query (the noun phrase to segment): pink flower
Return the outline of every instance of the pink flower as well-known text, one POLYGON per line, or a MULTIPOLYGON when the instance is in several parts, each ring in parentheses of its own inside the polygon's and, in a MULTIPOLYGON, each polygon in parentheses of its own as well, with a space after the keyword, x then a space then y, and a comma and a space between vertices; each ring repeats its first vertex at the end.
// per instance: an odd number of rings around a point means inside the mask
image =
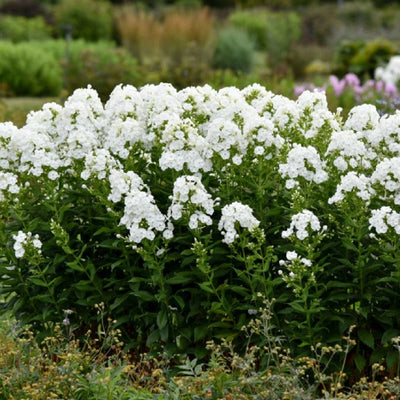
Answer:
POLYGON ((334 90, 334 92, 336 96, 340 96, 343 93, 346 83, 344 80, 339 80, 336 76, 332 75, 329 77, 330 83, 334 90))

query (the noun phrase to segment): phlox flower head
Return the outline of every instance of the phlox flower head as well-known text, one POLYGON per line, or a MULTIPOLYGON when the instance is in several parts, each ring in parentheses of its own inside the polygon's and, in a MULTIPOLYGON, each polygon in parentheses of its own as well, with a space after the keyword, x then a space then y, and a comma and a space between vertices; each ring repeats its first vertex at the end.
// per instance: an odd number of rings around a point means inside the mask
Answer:
POLYGON ((387 199, 392 198, 395 205, 400 205, 400 157, 395 157, 391 158, 386 158, 379 163, 376 167, 375 170, 371 176, 371 182, 377 189, 382 188, 386 191, 385 198, 387 199))
POLYGON ((372 215, 369 219, 369 230, 375 229, 378 234, 384 234, 388 232, 389 228, 393 228, 396 234, 400 235, 400 214, 394 211, 391 207, 385 206, 378 209, 370 211, 372 215))
POLYGON ((343 201, 348 193, 354 192, 356 195, 368 204, 370 199, 375 192, 371 186, 371 182, 369 178, 363 174, 358 174, 354 171, 352 171, 343 176, 342 176, 339 184, 337 185, 335 194, 330 198, 328 199, 328 203, 332 204, 343 201))
POLYGON ((223 207, 222 211, 222 215, 218 225, 218 228, 221 232, 224 237, 223 242, 227 244, 232 244, 239 235, 236 229, 237 225, 243 228, 247 228, 250 232, 259 226, 259 222, 253 215, 252 209, 247 205, 245 205, 239 202, 234 202, 230 204, 223 207))
POLYGON ((174 184, 172 199, 167 215, 169 219, 178 220, 184 215, 189 218, 189 227, 192 229, 196 229, 202 225, 211 225, 212 221, 211 216, 214 211, 214 202, 210 194, 206 190, 200 179, 195 176, 182 176, 177 178, 174 184))
POLYGON ((3 201, 5 198, 5 194, 10 193, 15 194, 19 193, 20 189, 20 188, 18 184, 18 178, 15 174, 8 172, 4 172, 0 171, 0 201, 3 201))
POLYGON ((17 235, 13 235, 14 243, 13 247, 16 258, 23 258, 28 247, 28 246, 32 247, 40 254, 42 246, 42 242, 40 240, 38 234, 34 235, 30 232, 25 233, 22 231, 18 231, 17 235))
MULTIPOLYGON (((288 238, 294 235, 300 240, 303 240, 308 237, 314 232, 318 232, 321 230, 321 226, 320 222, 318 218, 312 211, 306 209, 292 216, 290 225, 288 229, 282 232, 282 238, 288 238)), ((291 253, 288 255, 291 256, 291 253)))
POLYGON ((351 130, 346 130, 332 133, 326 153, 327 156, 331 154, 336 157, 333 162, 334 166, 341 171, 345 171, 350 168, 356 168, 360 166, 364 168, 369 168, 371 165, 371 160, 376 157, 376 153, 366 146, 364 142, 360 140, 357 134, 351 130))
POLYGON ((279 165, 279 172, 283 178, 289 178, 286 182, 286 186, 289 190, 298 184, 297 178, 301 177, 309 182, 322 183, 328 179, 328 175, 326 171, 324 171, 324 164, 317 151, 313 146, 309 146, 305 147, 295 143, 293 147, 289 152, 285 163, 279 165))
POLYGON ((365 130, 367 132, 375 129, 379 125, 380 116, 375 106, 371 104, 364 104, 353 107, 350 111, 349 115, 343 127, 347 130, 352 130, 358 132, 362 135, 365 135, 365 130))
POLYGON ((400 79, 400 56, 396 55, 391 58, 386 66, 382 67, 378 67, 375 71, 375 78, 383 81, 394 86, 396 86, 400 79))

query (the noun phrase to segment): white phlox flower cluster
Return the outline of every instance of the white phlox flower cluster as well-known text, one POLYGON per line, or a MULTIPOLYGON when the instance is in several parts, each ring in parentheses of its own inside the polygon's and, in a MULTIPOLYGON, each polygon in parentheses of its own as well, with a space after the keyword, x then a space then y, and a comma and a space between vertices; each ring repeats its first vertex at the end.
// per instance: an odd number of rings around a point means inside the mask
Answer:
POLYGON ((195 176, 180 176, 174 183, 173 194, 171 198, 172 201, 167 214, 168 218, 174 220, 179 220, 184 215, 189 218, 189 229, 196 229, 204 225, 212 225, 212 219, 211 217, 214 212, 214 202, 210 194, 206 190, 200 179, 195 176))
MULTIPOLYGON (((304 257, 300 257, 297 253, 296 251, 287 251, 286 254, 286 260, 279 260, 279 265, 282 266, 286 267, 289 271, 289 275, 290 279, 295 277, 295 272, 293 266, 294 266, 294 262, 300 263, 304 266, 307 267, 311 267, 312 265, 312 261, 304 257)), ((278 275, 283 275, 283 271, 282 270, 278 270, 278 275)))
POLYGON ((39 255, 41 253, 42 243, 39 238, 39 234, 32 235, 31 232, 24 233, 23 231, 18 231, 17 235, 13 235, 14 242, 13 246, 16 258, 23 258, 25 254, 26 250, 28 246, 33 247, 39 255))
POLYGON ((19 193, 20 189, 19 185, 18 184, 18 178, 15 174, 8 172, 4 172, 0 171, 0 201, 3 201, 5 198, 5 193, 9 192, 10 193, 15 194, 19 193))
POLYGON ((112 92, 109 99, 106 103, 104 109, 107 127, 107 134, 104 139, 104 148, 124 159, 128 157, 130 148, 139 142, 147 150, 153 146, 155 137, 154 132, 146 129, 147 119, 147 115, 140 92, 134 87, 130 85, 123 86, 118 84, 112 92))
POLYGON ((220 106, 218 99, 217 93, 210 85, 205 85, 201 87, 188 87, 183 89, 178 92, 177 96, 182 105, 184 114, 190 115, 191 119, 196 121, 198 129, 202 132, 204 132, 204 126, 206 125, 210 118, 220 106))
POLYGON ((110 154, 108 150, 104 149, 99 149, 86 155, 84 168, 81 174, 81 178, 85 180, 89 179, 92 175, 98 179, 105 179, 107 176, 109 171, 118 167, 121 167, 120 163, 110 154))
POLYGON ((248 146, 248 142, 242 133, 238 125, 232 121, 228 120, 228 121, 223 118, 214 118, 208 126, 207 135, 206 139, 215 154, 217 154, 224 160, 231 160, 235 165, 240 165, 242 161, 242 157, 248 146))
POLYGON ((383 160, 376 166, 375 170, 371 176, 371 182, 374 186, 383 188, 385 190, 385 194, 384 198, 393 200, 394 204, 400 205, 400 157, 394 157, 392 158, 383 160))
POLYGON ((258 84, 254 84, 242 89, 242 93, 249 104, 257 111, 260 116, 270 120, 275 111, 273 99, 276 95, 272 92, 266 90, 266 88, 258 84))
POLYGON ((400 55, 395 56, 391 57, 387 65, 383 67, 376 68, 375 73, 375 79, 384 81, 385 83, 390 84, 396 86, 400 79, 400 55))
POLYGON ((389 228, 393 228, 396 234, 400 235, 400 214, 392 209, 392 208, 388 206, 384 206, 379 209, 373 210, 371 212, 372 216, 369 219, 369 228, 371 231, 373 227, 378 234, 384 234, 388 232, 389 228))
POLYGON ((167 239, 171 237, 170 226, 166 226, 166 217, 160 212, 150 191, 139 176, 132 171, 125 172, 115 169, 110 171, 109 180, 111 188, 111 192, 108 199, 114 202, 124 200, 124 213, 120 221, 120 225, 124 225, 129 231, 129 240, 135 243, 139 243, 145 238, 151 240, 155 239, 155 231, 162 232, 167 239))
POLYGON ((280 95, 276 95, 271 98, 273 105, 273 110, 271 118, 275 126, 279 129, 279 133, 290 132, 290 130, 296 128, 297 125, 300 118, 301 111, 295 101, 291 100, 284 96, 280 95))
POLYGON ((382 153, 386 154, 389 156, 400 156, 400 111, 397 110, 394 114, 391 115, 387 114, 381 117, 379 126, 370 134, 367 138, 370 144, 382 153))
POLYGON ((102 147, 102 139, 104 135, 104 128, 106 121, 104 117, 104 110, 100 99, 96 91, 89 87, 85 89, 77 89, 66 101, 61 111, 56 117, 55 121, 59 130, 57 132, 58 136, 56 144, 62 147, 58 150, 64 154, 66 158, 75 159, 82 159, 89 153, 98 147, 102 147))
POLYGON ((313 138, 320 134, 326 135, 327 130, 330 131, 334 131, 339 129, 339 124, 334 114, 329 110, 325 93, 318 91, 305 91, 297 98, 296 103, 299 108, 299 123, 303 136, 307 139, 313 138))
POLYGON ((287 157, 286 164, 279 164, 279 172, 283 178, 289 178, 286 182, 286 188, 291 189, 300 183, 295 179, 301 177, 310 182, 321 183, 329 179, 328 173, 324 170, 324 163, 321 159, 316 149, 312 146, 305 147, 296 143, 289 152, 287 157))
POLYGON ((242 228, 246 228, 251 232, 259 226, 259 221, 253 216, 253 212, 250 207, 239 202, 234 202, 228 205, 227 205, 222 208, 222 215, 218 225, 218 229, 222 232, 221 233, 224 237, 222 241, 227 244, 232 244, 239 235, 236 229, 236 223, 242 228))
POLYGON ((375 190, 371 186, 371 179, 363 174, 358 174, 354 171, 352 171, 341 177, 341 182, 337 185, 335 194, 328 199, 328 203, 332 204, 340 202, 344 200, 347 193, 354 192, 357 196, 363 200, 368 204, 370 199, 373 194, 375 194, 375 190))
POLYGON ((211 150, 209 148, 209 144, 194 125, 192 121, 188 119, 182 120, 177 114, 167 122, 163 130, 160 141, 163 146, 163 151, 159 160, 159 164, 162 170, 170 168, 180 171, 186 166, 191 172, 195 173, 199 171, 210 171, 212 168, 212 164, 209 158, 211 154, 211 150))
POLYGON ((50 170, 57 170, 63 163, 58 154, 49 136, 44 133, 33 130, 27 126, 22 127, 24 128, 13 130, 8 140, 7 147, 7 155, 3 158, 5 164, 19 172, 25 172, 37 177, 50 170), (4 160, 7 157, 7 161, 4 160))
MULTIPOLYGON (((321 226, 320 222, 318 218, 312 211, 306 209, 292 216, 290 225, 288 229, 282 232, 282 238, 288 238, 294 235, 300 240, 303 240, 308 237, 315 232, 319 232, 321 230, 321 226)), ((327 229, 323 226, 323 230, 327 229)))
POLYGON ((359 139, 357 134, 350 130, 338 131, 332 133, 326 155, 332 154, 336 157, 333 162, 334 166, 340 171, 344 172, 350 168, 355 169, 359 167, 366 169, 371 168, 371 161, 369 160, 376 158, 376 153, 367 148, 363 141, 359 139))
POLYGON ((373 130, 377 128, 379 124, 380 116, 375 106, 370 104, 363 104, 354 107, 350 110, 349 115, 344 125, 344 130, 352 130, 358 133, 363 136, 368 136, 373 130))

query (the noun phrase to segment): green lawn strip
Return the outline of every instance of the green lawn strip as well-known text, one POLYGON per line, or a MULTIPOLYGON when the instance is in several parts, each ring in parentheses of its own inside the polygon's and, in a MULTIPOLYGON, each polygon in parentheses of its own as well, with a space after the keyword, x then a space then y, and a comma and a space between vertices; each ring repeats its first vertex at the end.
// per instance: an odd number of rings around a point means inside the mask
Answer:
POLYGON ((0 122, 11 121, 18 126, 21 127, 26 123, 26 117, 30 111, 35 111, 41 109, 44 103, 53 102, 60 102, 60 99, 56 97, 42 97, 38 98, 34 97, 18 97, 8 98, 2 97, 4 98, 0 98, 0 122))

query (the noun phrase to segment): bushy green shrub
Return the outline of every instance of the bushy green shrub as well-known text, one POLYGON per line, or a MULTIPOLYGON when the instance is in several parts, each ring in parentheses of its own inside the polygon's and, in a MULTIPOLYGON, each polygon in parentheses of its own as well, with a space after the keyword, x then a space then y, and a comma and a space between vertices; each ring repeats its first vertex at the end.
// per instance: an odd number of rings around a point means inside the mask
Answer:
POLYGON ((337 48, 335 56, 335 65, 334 70, 335 74, 341 77, 349 72, 353 72, 363 78, 374 78, 374 72, 376 68, 382 64, 387 63, 392 56, 398 53, 398 47, 392 42, 385 39, 377 39, 369 42, 357 41, 345 41, 337 48))
POLYGON ((23 41, 50 38, 52 29, 49 25, 47 25, 43 17, 39 16, 38 17, 28 18, 20 16, 6 16, 8 15, 0 17, 0 39, 13 41, 14 42, 19 42, 23 41))
POLYGON ((215 68, 226 69, 230 69, 236 72, 250 72, 253 66, 255 59, 255 43, 248 34, 244 30, 232 27, 228 27, 221 30, 219 34, 213 59, 213 65, 215 68))
POLYGON ((62 69, 55 57, 32 43, 23 43, 15 44, 4 41, 0 43, 0 79, 1 83, 6 83, 11 92, 15 95, 36 96, 43 96, 48 95, 53 96, 59 94, 62 87, 62 69))
POLYGON ((378 11, 374 6, 374 5, 371 1, 367 0, 368 1, 345 1, 343 5, 338 8, 338 14, 342 21, 346 24, 356 24, 361 25, 369 29, 376 27, 379 22, 379 15, 378 11))
POLYGON ((113 24, 113 15, 111 6, 108 0, 61 0, 59 4, 54 7, 54 16, 59 35, 63 36, 67 26, 72 27, 72 34, 73 38, 81 38, 90 41, 97 41, 101 39, 109 40, 112 36, 113 24))
POLYGON ((6 15, 25 16, 23 17, 31 18, 37 16, 44 16, 47 20, 50 16, 45 6, 43 6, 44 1, 36 0, 7 0, 0 3, 0 13, 6 15))
POLYGON ((338 7, 333 4, 325 4, 321 5, 313 5, 304 9, 301 14, 301 28, 302 26, 301 42, 307 44, 312 43, 322 45, 327 45, 331 39, 332 34, 339 25, 341 20, 338 17, 338 7))
POLYGON ((70 47, 70 54, 68 60, 64 57, 62 61, 65 73, 65 88, 70 92, 77 88, 84 87, 90 84, 96 89, 102 99, 106 99, 117 84, 131 84, 139 87, 143 81, 141 73, 135 58, 130 55, 128 51, 122 48, 116 48, 112 43, 100 42, 93 44, 82 42, 75 43, 73 42, 70 47))
POLYGON ((31 42, 31 46, 39 51, 54 57, 58 64, 57 69, 58 71, 62 70, 61 75, 64 80, 64 87, 69 93, 79 87, 85 87, 89 84, 97 89, 102 98, 106 98, 114 87, 120 83, 127 83, 136 85, 140 85, 142 81, 140 70, 137 65, 136 60, 124 49, 115 47, 115 43, 101 41, 94 43, 89 43, 83 40, 74 40, 70 42, 60 39, 58 40, 46 40, 38 42, 31 42))
POLYGON ((267 33, 268 25, 268 18, 266 12, 257 13, 248 11, 237 11, 232 13, 229 17, 229 21, 235 26, 246 31, 252 38, 254 40, 258 50, 266 50, 268 47, 268 37, 267 33))
POLYGON ((268 60, 272 67, 279 67, 282 62, 286 61, 294 43, 300 38, 301 32, 301 21, 298 15, 293 12, 274 12, 264 11, 260 12, 240 11, 230 15, 229 19, 234 25, 246 31, 256 42, 258 49, 265 50, 268 54, 268 60))

